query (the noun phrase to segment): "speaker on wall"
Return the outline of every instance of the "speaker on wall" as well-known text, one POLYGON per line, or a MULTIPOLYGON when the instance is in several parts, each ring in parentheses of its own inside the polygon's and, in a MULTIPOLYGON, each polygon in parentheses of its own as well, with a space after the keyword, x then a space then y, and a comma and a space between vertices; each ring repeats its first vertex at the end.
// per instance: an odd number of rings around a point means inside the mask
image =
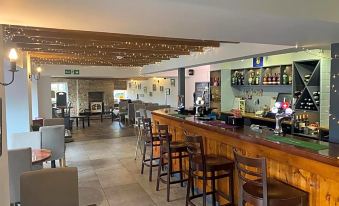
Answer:
POLYGON ((64 92, 57 92, 56 95, 56 106, 59 107, 66 107, 67 105, 67 94, 64 92))

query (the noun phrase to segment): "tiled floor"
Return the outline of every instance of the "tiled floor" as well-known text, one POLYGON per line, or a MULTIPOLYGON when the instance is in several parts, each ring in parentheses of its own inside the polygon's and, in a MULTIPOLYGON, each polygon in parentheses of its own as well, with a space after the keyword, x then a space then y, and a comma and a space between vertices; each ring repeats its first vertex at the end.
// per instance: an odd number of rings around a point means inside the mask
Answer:
MULTIPOLYGON (((160 191, 155 191, 155 175, 153 182, 148 182, 148 168, 146 168, 144 176, 140 174, 140 158, 134 161, 134 152, 136 139, 133 135, 133 129, 129 128, 122 128, 118 127, 116 122, 112 124, 108 119, 103 122, 94 124, 89 128, 76 130, 74 136, 76 141, 67 145, 66 153, 67 165, 77 167, 79 172, 80 205, 86 205, 97 204, 98 206, 133 205, 143 206, 158 205, 185 205, 185 193, 186 189, 182 188, 178 185, 172 185, 171 198, 172 202, 166 203, 166 192, 165 185, 161 185, 160 191), (131 134, 128 136, 124 135, 131 134)), ((152 174, 156 175, 156 168, 152 174)))

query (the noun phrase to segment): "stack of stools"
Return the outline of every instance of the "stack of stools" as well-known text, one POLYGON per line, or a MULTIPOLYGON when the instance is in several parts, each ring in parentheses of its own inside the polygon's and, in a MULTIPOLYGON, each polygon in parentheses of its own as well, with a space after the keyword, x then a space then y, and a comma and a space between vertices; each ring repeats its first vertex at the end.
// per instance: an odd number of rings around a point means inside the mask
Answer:
POLYGON ((153 167, 158 167, 159 164, 154 164, 154 160, 155 161, 159 160, 159 157, 154 157, 154 149, 160 147, 160 142, 158 134, 153 133, 152 127, 152 123, 151 118, 143 118, 142 122, 143 124, 142 138, 144 143, 142 161, 141 175, 144 171, 144 166, 146 166, 150 168, 149 173, 149 181, 152 181, 152 171, 153 167), (150 151, 149 158, 146 159, 147 147, 148 146, 150 146, 150 151))
POLYGON ((170 201, 170 184, 176 184, 180 183, 183 188, 184 184, 183 183, 188 180, 184 178, 184 174, 183 167, 184 169, 183 160, 186 157, 188 157, 187 152, 187 148, 185 142, 181 141, 172 141, 171 135, 169 134, 168 125, 157 125, 158 129, 158 133, 160 142, 160 159, 158 167, 158 174, 157 181, 156 190, 159 191, 159 186, 160 182, 166 184, 167 188, 167 201, 170 201), (179 160, 179 170, 175 171, 173 169, 173 160, 177 159, 179 160), (174 179, 174 174, 179 174, 179 179, 174 179))
POLYGON ((196 205, 191 201, 196 198, 203 197, 203 206, 206 206, 207 202, 207 195, 212 195, 212 205, 215 206, 217 202, 217 195, 223 196, 229 202, 225 205, 234 205, 233 173, 234 167, 234 162, 222 156, 216 155, 205 154, 203 142, 203 138, 200 136, 185 136, 185 141, 187 145, 187 150, 189 154, 189 167, 188 180, 186 200, 186 205, 196 205), (229 182, 229 194, 227 195, 223 193, 217 191, 216 185, 216 181, 222 178, 228 178, 229 182), (195 179, 202 180, 203 185, 202 186, 202 193, 195 194, 195 179), (211 191, 207 192, 207 181, 211 181, 211 191))
POLYGON ((304 206, 308 205, 308 193, 272 178, 267 178, 266 159, 264 158, 252 158, 244 156, 234 149, 233 151, 237 169, 239 181, 240 199, 239 205, 244 205, 248 203, 255 206, 304 206))
POLYGON ((143 135, 143 123, 142 121, 143 117, 136 117, 136 121, 134 125, 135 133, 135 134, 137 138, 137 140, 135 150, 135 160, 137 159, 138 153, 139 148, 140 150, 142 155, 143 152, 141 146, 141 142, 143 135))

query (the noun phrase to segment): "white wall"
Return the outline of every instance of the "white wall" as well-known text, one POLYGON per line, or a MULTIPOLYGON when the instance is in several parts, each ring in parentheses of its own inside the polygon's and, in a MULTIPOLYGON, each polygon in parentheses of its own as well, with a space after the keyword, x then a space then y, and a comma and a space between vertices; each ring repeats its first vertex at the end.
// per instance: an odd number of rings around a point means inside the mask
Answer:
MULTIPOLYGON (((18 67, 19 71, 15 73, 15 78, 14 82, 10 85, 5 87, 6 103, 6 111, 8 115, 6 116, 7 126, 7 135, 9 136, 14 133, 21 132, 26 132, 30 131, 30 124, 31 120, 30 116, 31 106, 30 108, 29 83, 28 76, 26 68, 19 68, 18 67)), ((7 60, 5 63, 5 69, 4 73, 5 77, 5 81, 7 82, 11 81, 12 77, 12 73, 7 71, 10 66, 7 60)))
POLYGON ((39 117, 44 118, 52 118, 52 112, 51 93, 51 78, 48 76, 41 76, 40 80, 38 82, 38 99, 39 113, 39 117))
MULTIPOLYGON (((2 138, 2 154, 0 157, 0 205, 3 206, 8 206, 9 204, 9 186, 8 165, 7 140, 6 123, 6 107, 5 88, 2 86, 0 86, 0 97, 2 100, 2 115, 1 119, 2 125, 1 131, 2 135, 1 134, 0 138, 2 138)), ((4 70, 6 70, 4 67, 4 53, 3 36, 3 32, 1 26, 0 27, 0 81, 4 83, 4 70)))
POLYGON ((207 66, 203 66, 191 68, 189 68, 194 70, 194 74, 193 76, 189 76, 188 73, 188 69, 185 70, 185 74, 186 78, 185 79, 185 107, 188 108, 192 107, 194 106, 193 99, 193 94, 195 90, 195 83, 198 82, 209 82, 210 80, 210 65, 205 65, 207 66))
POLYGON ((267 53, 280 51, 282 50, 289 49, 292 47, 286 46, 266 44, 244 43, 240 43, 238 44, 221 44, 219 48, 214 48, 208 51, 201 53, 192 53, 191 55, 181 56, 178 58, 160 62, 159 64, 148 65, 143 68, 142 73, 147 74, 170 70, 178 68, 183 68, 194 67, 224 61, 230 61, 235 59, 239 59, 247 57, 258 56, 263 56, 267 53))
POLYGON ((178 87, 177 77, 173 77, 169 78, 150 78, 146 80, 131 80, 127 82, 127 92, 128 98, 132 99, 133 100, 137 99, 137 94, 139 94, 139 99, 145 102, 160 103, 158 104, 165 105, 163 104, 171 105, 171 107, 177 107, 177 103, 178 87), (166 88, 170 88, 170 94, 167 98, 167 104, 166 101, 166 97, 165 92, 166 88), (175 79, 175 86, 171 86, 171 79, 175 79), (141 88, 140 90, 136 88, 136 85, 140 84, 141 82, 141 88), (164 91, 160 92, 160 86, 164 86, 164 91), (156 91, 153 91, 153 84, 157 85, 156 86, 156 91), (147 92, 145 94, 144 90, 144 86, 145 87, 147 88, 147 92), (152 92, 152 96, 149 95, 149 92, 152 92), (131 88, 129 88, 129 83, 131 83, 131 88), (145 96, 141 98, 140 94, 145 96))
POLYGON ((38 101, 39 103, 38 96, 38 81, 36 80, 32 80, 31 86, 32 102, 32 118, 34 119, 38 117, 39 117, 39 105, 38 101))
MULTIPOLYGON (((159 85, 164 86, 164 89, 170 88, 171 94, 167 99, 167 103, 173 107, 177 107, 178 84, 177 73, 176 69, 171 71, 157 73, 153 74, 153 79, 152 77, 146 80, 132 80, 127 83, 131 83, 132 89, 127 84, 127 91, 128 97, 132 99, 136 99, 138 94, 144 95, 144 98, 139 95, 139 99, 146 102, 150 102, 162 104, 165 104, 165 92, 160 92, 159 85), (175 79, 175 85, 174 87, 170 85, 170 79, 175 79), (152 85, 156 84, 156 90, 154 93, 152 90, 152 85), (141 90, 137 89, 136 86, 141 83, 141 90), (144 93, 144 87, 147 87, 147 94, 144 93), (152 97, 149 96, 149 92, 152 92, 152 97), (167 77, 165 79, 161 77, 167 77)), ((195 90, 195 82, 210 82, 210 65, 205 66, 201 66, 199 67, 189 68, 194 70, 194 75, 189 77, 188 73, 188 69, 185 70, 185 100, 186 108, 193 107, 193 94, 195 90)))
POLYGON ((140 76, 141 67, 140 69, 139 67, 133 68, 121 68, 105 66, 90 66, 68 65, 43 65, 41 66, 42 70, 41 75, 45 76, 58 77, 81 77, 102 78, 132 78, 140 76), (72 69, 72 70, 76 69, 80 71, 80 75, 65 75, 65 69, 72 69))

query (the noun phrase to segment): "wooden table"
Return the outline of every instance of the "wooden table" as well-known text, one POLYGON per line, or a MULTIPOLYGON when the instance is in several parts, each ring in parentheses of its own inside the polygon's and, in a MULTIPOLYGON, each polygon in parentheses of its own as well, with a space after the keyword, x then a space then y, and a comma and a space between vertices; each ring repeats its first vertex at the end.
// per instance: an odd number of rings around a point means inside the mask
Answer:
POLYGON ((43 162, 46 160, 51 157, 51 153, 53 153, 49 150, 45 149, 32 149, 32 164, 35 164, 43 162))
POLYGON ((89 128, 90 126, 90 116, 86 115, 81 115, 77 116, 73 116, 70 118, 76 119, 76 126, 78 129, 79 119, 81 119, 82 123, 82 127, 85 128, 85 119, 87 119, 88 125, 89 128))

